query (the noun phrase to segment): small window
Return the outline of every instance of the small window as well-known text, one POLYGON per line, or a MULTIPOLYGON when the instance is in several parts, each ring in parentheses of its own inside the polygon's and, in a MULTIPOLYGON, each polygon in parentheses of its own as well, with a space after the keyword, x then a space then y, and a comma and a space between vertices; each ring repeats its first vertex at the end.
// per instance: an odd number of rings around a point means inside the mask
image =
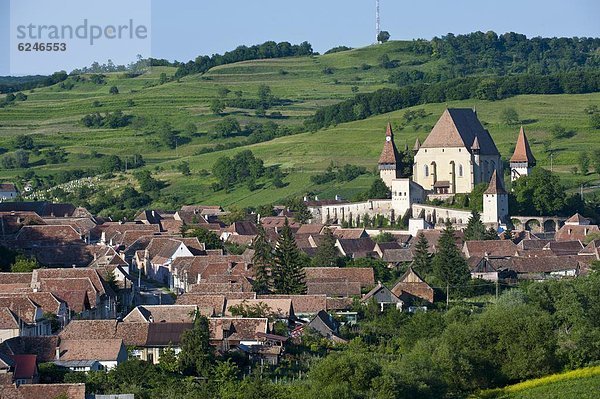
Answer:
POLYGON ((425 177, 428 177, 429 175, 429 170, 428 165, 424 165, 424 173, 425 177))
POLYGON ((459 168, 458 168, 459 170, 458 171, 459 177, 463 177, 463 168, 462 164, 459 164, 459 168))

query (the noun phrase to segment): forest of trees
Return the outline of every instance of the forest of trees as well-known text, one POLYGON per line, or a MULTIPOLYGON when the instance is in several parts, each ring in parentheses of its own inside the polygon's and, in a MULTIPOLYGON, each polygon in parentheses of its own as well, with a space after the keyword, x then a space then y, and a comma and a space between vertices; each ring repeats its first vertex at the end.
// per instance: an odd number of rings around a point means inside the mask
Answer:
POLYGON ((308 42, 304 42, 298 45, 293 45, 288 42, 283 42, 277 43, 273 41, 268 41, 262 44, 250 46, 238 46, 235 50, 226 52, 223 55, 217 54, 210 56, 200 56, 195 59, 179 66, 174 77, 179 78, 188 75, 198 73, 203 73, 215 66, 250 60, 276 58, 295 56, 304 56, 313 54, 312 46, 308 42))
POLYGON ((432 84, 418 83, 409 85, 396 89, 381 89, 371 93, 361 93, 352 98, 339 103, 323 107, 317 110, 313 117, 307 119, 305 123, 306 127, 314 130, 341 123, 368 118, 368 117, 422 104, 474 98, 485 100, 497 100, 523 94, 559 94, 563 93, 576 94, 596 92, 600 91, 600 71, 588 69, 562 73, 546 75, 524 74, 492 77, 472 76, 464 78, 458 78, 432 84))

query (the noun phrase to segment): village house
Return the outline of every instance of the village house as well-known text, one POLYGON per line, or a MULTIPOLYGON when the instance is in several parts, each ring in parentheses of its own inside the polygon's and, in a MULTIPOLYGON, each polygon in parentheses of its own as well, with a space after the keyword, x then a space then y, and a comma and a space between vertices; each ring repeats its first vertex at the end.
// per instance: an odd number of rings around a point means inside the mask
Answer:
POLYGON ((296 317, 291 299, 287 298, 278 299, 271 298, 267 299, 231 299, 226 301, 225 317, 242 317, 242 315, 238 312, 243 309, 249 309, 260 308, 265 317, 269 317, 275 320, 281 321, 291 325, 296 321, 296 317))
POLYGON ((45 318, 42 308, 31 300, 26 296, 0 296, 0 308, 2 323, 0 330, 0 342, 18 336, 33 336, 48 335, 52 334, 50 321, 45 318))
POLYGON ((139 305, 132 310, 123 318, 123 322, 128 323, 193 323, 197 311, 203 316, 210 317, 214 315, 214 307, 200 307, 196 305, 188 305, 176 304, 174 305, 139 305))
POLYGON ((56 349, 56 357, 53 363, 59 366, 67 368, 73 371, 85 372, 103 370, 109 370, 126 361, 128 356, 127 351, 122 339, 86 339, 83 335, 80 339, 61 339, 59 345, 56 349))
POLYGON ((136 253, 136 259, 135 264, 144 271, 149 278, 162 283, 169 287, 173 287, 173 273, 172 264, 177 258, 184 257, 191 257, 203 253, 205 249, 204 244, 199 242, 197 238, 161 238, 152 238, 149 244, 143 252, 143 256, 140 260, 136 253))
POLYGON ((33 271, 31 279, 31 289, 35 292, 47 292, 51 293, 60 300, 66 303, 71 312, 83 318, 116 318, 116 294, 103 279, 97 270, 88 268, 70 268, 68 269, 38 269, 33 271))
POLYGON ((329 297, 336 297, 340 296, 344 297, 359 296, 362 294, 362 289, 372 288, 375 284, 374 277, 374 273, 372 268, 348 268, 326 267, 310 267, 304 269, 307 289, 307 294, 314 295, 326 295, 329 297))
POLYGON ((383 311, 387 307, 392 306, 401 311, 403 306, 403 301, 393 293, 379 281, 376 286, 368 293, 364 295, 361 301, 363 304, 367 304, 371 301, 373 301, 380 306, 380 310, 383 311))
POLYGON ((412 267, 409 268, 400 279, 398 283, 391 289, 392 293, 406 304, 421 303, 434 303, 434 289, 426 283, 412 267))
POLYGON ((0 183, 0 202, 3 201, 11 200, 15 199, 18 195, 18 191, 16 187, 13 183, 0 183))
POLYGON ((336 343, 343 343, 348 342, 339 336, 339 331, 341 324, 331 315, 324 310, 321 310, 306 324, 296 329, 292 332, 292 337, 298 337, 302 334, 311 333, 315 333, 336 343))

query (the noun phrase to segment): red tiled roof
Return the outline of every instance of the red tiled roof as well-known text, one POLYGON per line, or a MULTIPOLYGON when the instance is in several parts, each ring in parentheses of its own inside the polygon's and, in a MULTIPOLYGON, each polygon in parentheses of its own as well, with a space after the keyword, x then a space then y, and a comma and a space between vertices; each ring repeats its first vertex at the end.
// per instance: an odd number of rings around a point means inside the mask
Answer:
POLYGON ((471 109, 446 109, 424 142, 422 143, 421 148, 463 147, 471 151, 472 146, 476 138, 482 155, 500 155, 489 133, 481 124, 477 117, 477 114, 471 109))
POLYGON ((496 170, 494 170, 489 184, 488 187, 484 193, 485 194, 506 194, 506 191, 504 187, 503 183, 501 179, 498 175, 496 170))
POLYGON ((384 146, 378 162, 380 164, 397 164, 399 156, 393 138, 393 134, 392 130, 391 123, 388 122, 386 129, 386 141, 384 142, 384 146))
POLYGON ((515 150, 509 162, 525 162, 531 164, 535 164, 536 161, 534 157, 530 147, 523 127, 521 126, 518 137, 516 145, 515 150))
POLYGON ((37 357, 35 354, 25 354, 21 355, 12 355, 11 358, 15 361, 14 376, 15 379, 32 379, 37 373, 37 363, 36 365, 37 357))

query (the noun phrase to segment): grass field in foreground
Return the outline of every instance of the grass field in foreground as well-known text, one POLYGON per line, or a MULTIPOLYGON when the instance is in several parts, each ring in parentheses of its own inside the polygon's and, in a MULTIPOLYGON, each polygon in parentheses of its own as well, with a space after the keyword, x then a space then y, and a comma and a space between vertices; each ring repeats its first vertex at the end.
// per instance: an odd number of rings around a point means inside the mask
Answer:
POLYGON ((526 381, 499 389, 483 391, 471 397, 471 399, 595 399, 599 397, 600 393, 600 366, 595 366, 571 371, 563 373, 526 381))

